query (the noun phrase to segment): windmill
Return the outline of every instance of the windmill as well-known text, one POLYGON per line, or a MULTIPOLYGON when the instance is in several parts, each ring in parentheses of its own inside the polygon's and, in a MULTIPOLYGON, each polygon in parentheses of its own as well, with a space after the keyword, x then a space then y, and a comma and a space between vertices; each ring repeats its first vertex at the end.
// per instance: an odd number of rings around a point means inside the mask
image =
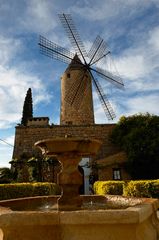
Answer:
POLYGON ((76 54, 75 54, 51 41, 40 35, 39 44, 41 53, 47 56, 52 58, 63 62, 68 64, 72 63, 78 65, 80 68, 80 72, 73 78, 75 78, 65 95, 65 102, 70 106, 77 110, 80 108, 81 104, 83 98, 86 94, 89 87, 89 82, 85 76, 89 75, 98 95, 98 96, 108 120, 112 120, 115 118, 115 114, 106 94, 105 94, 99 81, 94 75, 97 75, 98 77, 108 81, 109 82, 119 88, 123 88, 124 86, 121 78, 117 75, 112 74, 111 72, 107 70, 97 66, 97 63, 104 58, 106 58, 111 52, 108 50, 106 42, 98 35, 93 43, 91 48, 87 54, 83 43, 73 21, 70 14, 59 14, 59 17, 63 26, 74 49, 76 54))

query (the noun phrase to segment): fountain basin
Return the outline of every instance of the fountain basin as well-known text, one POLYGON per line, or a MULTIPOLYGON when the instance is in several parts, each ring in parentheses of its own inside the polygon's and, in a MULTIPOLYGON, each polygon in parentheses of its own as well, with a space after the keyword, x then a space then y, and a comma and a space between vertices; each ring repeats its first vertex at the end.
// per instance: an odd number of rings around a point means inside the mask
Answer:
POLYGON ((0 239, 11 240, 53 240, 111 240, 157 240, 158 228, 159 227, 156 214, 159 203, 157 199, 147 199, 125 198, 118 196, 82 196, 83 201, 83 205, 90 203, 90 206, 96 203, 102 203, 112 202, 114 205, 122 202, 127 205, 125 209, 98 209, 93 210, 93 205, 91 209, 85 209, 74 211, 61 211, 53 210, 43 211, 40 209, 29 208, 32 210, 24 211, 20 211, 27 202, 33 203, 33 206, 41 205, 41 201, 46 203, 46 199, 50 203, 56 204, 58 196, 50 197, 38 197, 21 199, 2 201, 0 203, 0 239))
POLYGON ((39 147, 41 149, 42 153, 47 155, 48 156, 58 155, 62 153, 62 154, 67 153, 73 153, 77 155, 77 154, 81 156, 88 156, 95 155, 99 149, 99 148, 101 145, 101 141, 97 140, 86 139, 76 138, 70 137, 70 138, 66 136, 66 138, 52 138, 41 140, 35 143, 35 146, 39 147))

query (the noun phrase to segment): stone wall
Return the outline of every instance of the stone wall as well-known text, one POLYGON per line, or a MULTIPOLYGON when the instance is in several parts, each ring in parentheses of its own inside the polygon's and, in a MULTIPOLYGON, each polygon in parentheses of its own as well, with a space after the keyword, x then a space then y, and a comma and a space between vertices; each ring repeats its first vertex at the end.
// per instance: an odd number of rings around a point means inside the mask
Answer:
POLYGON ((28 119, 27 124, 27 126, 38 126, 36 125, 44 126, 48 126, 49 124, 49 118, 47 117, 36 117, 28 119))
MULTIPOLYGON (((126 168, 127 156, 125 152, 122 151, 112 155, 96 161, 98 170, 98 180, 104 181, 109 180, 114 180, 114 170, 116 170, 120 171, 120 179, 118 177, 118 180, 129 180, 131 179, 131 177, 126 170, 126 168)), ((117 180, 116 178, 115 180, 117 180)))
POLYGON ((35 155, 40 154, 40 151, 36 148, 34 147, 34 143, 40 140, 48 138, 57 137, 65 137, 65 135, 70 135, 73 137, 89 138, 98 139, 102 141, 103 143, 98 155, 97 154, 97 159, 103 158, 110 155, 114 154, 119 151, 118 150, 109 140, 109 135, 115 125, 116 124, 95 124, 91 125, 63 125, 41 126, 17 126, 16 129, 13 156, 14 159, 19 159, 22 154, 27 154, 27 156, 31 156, 35 155))
POLYGON ((125 169, 125 166, 122 164, 115 164, 117 163, 113 164, 110 166, 103 167, 99 169, 98 170, 98 180, 101 181, 114 180, 113 177, 113 169, 115 168, 119 168, 121 172, 121 179, 119 180, 130 180, 131 178, 131 177, 125 169))

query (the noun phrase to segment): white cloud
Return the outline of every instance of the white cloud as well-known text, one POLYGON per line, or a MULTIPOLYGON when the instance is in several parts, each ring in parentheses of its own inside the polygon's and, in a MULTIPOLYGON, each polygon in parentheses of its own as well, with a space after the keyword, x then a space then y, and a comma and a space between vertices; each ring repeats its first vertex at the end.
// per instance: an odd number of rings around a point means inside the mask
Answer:
POLYGON ((143 90, 159 90, 159 83, 158 79, 159 75, 158 73, 159 65, 159 46, 158 42, 159 32, 159 28, 155 27, 145 34, 143 39, 141 39, 136 46, 136 43, 129 48, 124 51, 120 57, 116 58, 116 65, 118 70, 120 74, 126 81, 125 83, 127 87, 133 91, 143 90))
POLYGON ((1 154, 0 163, 0 167, 10 167, 9 161, 11 161, 12 157, 13 147, 12 147, 14 143, 14 137, 13 135, 8 137, 2 140, 6 141, 4 142, 0 140, 0 150, 1 154), (5 144, 7 143, 11 145, 9 145, 5 144))
POLYGON ((55 19, 53 13, 55 8, 55 4, 54 1, 50 1, 46 0, 47 1, 39 0, 30 0, 32 1, 27 1, 27 6, 25 14, 24 19, 22 17, 22 25, 25 29, 36 32, 47 32, 53 29, 57 25, 56 18, 55 19))
POLYGON ((159 115, 158 105, 159 99, 158 95, 152 94, 154 95, 142 96, 138 96, 131 98, 127 100, 127 104, 129 107, 127 114, 128 115, 134 114, 139 113, 137 112, 144 113, 149 112, 150 114, 154 114, 159 115))
POLYGON ((142 94, 137 96, 126 98, 128 97, 123 96, 123 97, 116 96, 118 97, 114 98, 114 101, 111 101, 111 104, 116 115, 116 118, 112 121, 108 121, 106 117, 103 109, 100 103, 96 102, 95 103, 95 122, 98 123, 110 123, 117 122, 122 115, 128 116, 133 114, 140 113, 144 113, 149 112, 150 114, 154 114, 159 115, 158 105, 159 99, 158 94, 152 94, 143 96, 142 94), (122 107, 121 109, 120 103, 124 105, 124 111, 122 107))
POLYGON ((35 0, 13 1, 9 1, 11 0, 5 1, 1 0, 0 16, 0 20, 1 26, 1 30, 8 35, 8 33, 12 34, 16 37, 17 33, 22 33, 24 34, 30 32, 36 33, 43 32, 47 32, 52 31, 52 29, 56 27, 57 23, 56 19, 58 18, 56 17, 54 18, 57 12, 56 11, 56 6, 55 1, 45 0, 35 0))
POLYGON ((39 95, 35 96, 34 101, 34 106, 35 106, 40 103, 43 102, 45 102, 45 104, 49 103, 51 98, 52 97, 48 94, 45 93, 47 92, 42 92, 44 93, 38 94, 39 95))
POLYGON ((45 86, 38 77, 35 76, 28 73, 20 72, 20 70, 13 68, 15 69, 6 69, 2 67, 0 69, 0 99, 1 97, 0 106, 0 112, 2 113, 0 117, 0 121, 1 127, 5 125, 7 126, 11 124, 19 121, 21 117, 24 100, 27 90, 30 86, 32 89, 34 106, 35 106, 41 102, 45 102, 49 102, 51 97, 50 94, 48 94, 45 86))
POLYGON ((0 143, 0 150, 1 154, 0 163, 0 167, 10 167, 9 161, 11 161, 12 151, 13 151, 12 147, 8 147, 2 146, 0 143))
POLYGON ((98 124, 104 124, 108 122, 108 121, 105 114, 104 115, 104 111, 102 107, 103 106, 98 106, 98 108, 96 108, 95 113, 95 123, 98 124))
POLYGON ((158 51, 159 54, 159 27, 156 27, 150 31, 150 37, 148 41, 148 42, 152 47, 154 50, 154 51, 158 51))
POLYGON ((119 59, 118 58, 117 67, 119 69, 120 75, 126 77, 124 78, 134 79, 132 80, 145 76, 146 72, 147 74, 149 70, 146 66, 144 58, 142 55, 130 55, 126 54, 128 55, 123 57, 119 59))
POLYGON ((148 7, 152 4, 155 4, 157 8, 159 5, 158 0, 139 0, 141 1, 135 0, 126 0, 128 1, 122 0, 106 0, 108 1, 102 0, 104 1, 97 1, 99 2, 91 1, 85 1, 85 5, 79 5, 78 3, 74 6, 70 8, 71 11, 82 16, 84 18, 95 21, 114 18, 121 16, 121 18, 125 18, 129 17, 130 18, 132 14, 133 16, 137 11, 141 11, 140 12, 148 7), (127 15, 124 13, 128 13, 127 15))
MULTIPOLYGON (((51 97, 48 93, 46 87, 40 78, 31 73, 27 71, 27 68, 21 67, 22 62, 18 63, 14 66, 10 63, 16 58, 19 53, 19 49, 21 45, 20 42, 14 39, 1 37, 0 41, 2 45, 0 56, 1 63, 0 64, 0 128, 9 128, 13 124, 17 123, 20 119, 22 114, 22 109, 26 92, 29 87, 32 87, 33 97, 35 101, 34 105, 38 104, 43 101, 48 103, 51 97)), ((25 62, 26 67, 28 62, 25 62)))
POLYGON ((0 38, 0 44, 1 48, 0 55, 0 63, 4 65, 8 63, 12 60, 16 53, 19 52, 22 46, 22 44, 20 40, 18 39, 10 38, 6 38, 1 35, 0 38))

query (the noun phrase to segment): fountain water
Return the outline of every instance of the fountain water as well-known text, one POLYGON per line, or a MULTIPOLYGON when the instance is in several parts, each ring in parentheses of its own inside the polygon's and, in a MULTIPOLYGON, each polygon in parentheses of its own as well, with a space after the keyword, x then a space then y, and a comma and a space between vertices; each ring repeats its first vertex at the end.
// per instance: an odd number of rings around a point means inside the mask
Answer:
POLYGON ((159 236, 159 225, 156 214, 159 203, 157 199, 142 199, 126 198, 119 196, 79 196, 79 187, 82 181, 81 175, 78 171, 78 164, 83 156, 90 156, 96 154, 100 146, 101 142, 96 140, 89 139, 67 138, 54 138, 40 141, 34 144, 42 150, 43 154, 49 155, 56 155, 62 166, 62 170, 59 176, 59 183, 62 188, 62 196, 39 197, 2 201, 0 203, 0 240, 52 240, 50 239, 59 240, 121 240, 157 240, 159 236), (29 202, 35 208, 31 207, 24 211, 29 202))

